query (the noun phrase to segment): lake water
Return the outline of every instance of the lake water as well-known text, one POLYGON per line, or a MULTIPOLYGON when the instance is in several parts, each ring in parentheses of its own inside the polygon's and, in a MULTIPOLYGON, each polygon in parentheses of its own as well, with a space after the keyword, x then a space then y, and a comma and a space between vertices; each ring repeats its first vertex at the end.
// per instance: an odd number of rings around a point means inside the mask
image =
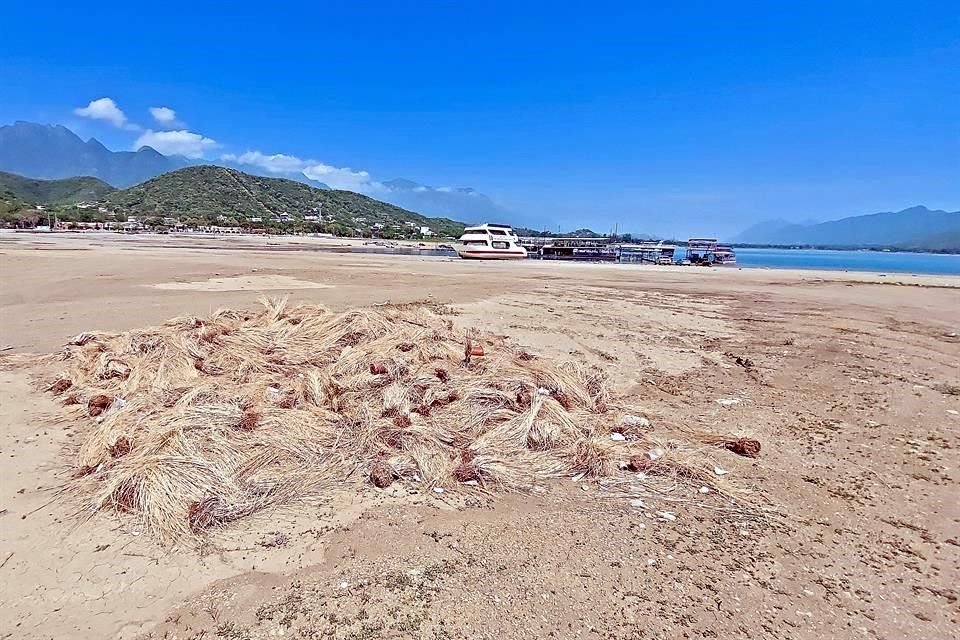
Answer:
POLYGON ((735 248, 738 266, 749 267, 844 270, 889 273, 943 274, 960 275, 960 255, 864 251, 768 249, 735 248))

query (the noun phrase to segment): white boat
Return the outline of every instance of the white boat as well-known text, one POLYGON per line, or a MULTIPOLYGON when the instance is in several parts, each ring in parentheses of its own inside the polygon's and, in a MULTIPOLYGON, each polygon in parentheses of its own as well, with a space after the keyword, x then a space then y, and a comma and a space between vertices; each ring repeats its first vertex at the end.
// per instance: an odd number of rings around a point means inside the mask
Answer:
POLYGON ((519 240, 510 226, 494 224, 484 224, 478 226, 465 228, 463 233, 456 247, 457 252, 461 258, 470 259, 519 259, 526 258, 527 254, 526 250, 519 244, 519 240))

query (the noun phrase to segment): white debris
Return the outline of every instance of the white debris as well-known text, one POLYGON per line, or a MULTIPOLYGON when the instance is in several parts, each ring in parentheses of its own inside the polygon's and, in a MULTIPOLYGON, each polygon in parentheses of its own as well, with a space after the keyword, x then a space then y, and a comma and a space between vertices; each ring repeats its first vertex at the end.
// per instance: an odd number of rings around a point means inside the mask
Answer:
POLYGON ((718 466, 714 466, 714 471, 715 475, 720 476, 726 475, 730 472, 718 466))
POLYGON ((655 447, 646 452, 651 461, 655 461, 661 458, 665 455, 665 450, 659 447, 655 447))
POLYGON ((633 499, 629 501, 631 506, 645 509, 649 508, 642 499, 633 499))
POLYGON ((635 526, 640 529, 645 529, 646 527, 647 526, 643 523, 639 523, 635 526))
POLYGON ((347 581, 343 581, 339 584, 339 588, 343 590, 347 589, 349 588, 349 584, 347 581))
POLYGON ((951 415, 960 415, 960 412, 956 411, 958 410, 949 409, 945 411, 951 415))
POLYGON ((542 387, 538 387, 537 392, 538 394, 544 396, 549 396, 551 395, 551 391, 549 389, 542 387))
POLYGON ((666 521, 676 521, 676 516, 674 513, 666 511, 661 511, 657 513, 661 520, 666 521))
POLYGON ((650 421, 646 417, 631 415, 625 415, 621 420, 622 426, 647 428, 651 425, 650 421))
POLYGON ((636 479, 640 481, 644 481, 648 478, 647 474, 643 473, 644 472, 640 472, 636 474, 636 479))
POLYGON ((712 491, 709 487, 705 486, 701 486, 699 490, 700 494, 708 494, 712 491))
POLYGON ((739 398, 723 398, 715 400, 716 403, 722 406, 727 407, 733 406, 742 402, 739 398))
POLYGON ((615 441, 625 441, 626 437, 621 433, 614 432, 609 435, 610 440, 615 441))
MULTIPOLYGON (((478 485, 478 481, 474 480, 468 480, 463 483, 464 485, 471 486, 476 486, 478 485)), ((539 489, 536 487, 534 487, 534 491, 535 490, 539 489)))
POLYGON ((444 493, 444 489, 441 487, 434 487, 433 490, 434 493, 440 494, 444 493))

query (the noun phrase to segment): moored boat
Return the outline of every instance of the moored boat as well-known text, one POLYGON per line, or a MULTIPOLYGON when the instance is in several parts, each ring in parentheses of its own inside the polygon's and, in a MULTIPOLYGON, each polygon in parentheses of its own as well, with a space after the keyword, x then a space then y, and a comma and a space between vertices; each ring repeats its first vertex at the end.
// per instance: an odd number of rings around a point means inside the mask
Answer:
POLYGON ((527 254, 526 250, 519 244, 519 240, 509 225, 483 224, 477 226, 464 228, 464 232, 455 248, 461 258, 470 259, 519 259, 526 258, 527 254))
POLYGON ((722 245, 714 238, 690 238, 687 243, 686 256, 686 262, 689 264, 710 265, 723 265, 736 264, 736 255, 734 249, 729 245, 722 245))

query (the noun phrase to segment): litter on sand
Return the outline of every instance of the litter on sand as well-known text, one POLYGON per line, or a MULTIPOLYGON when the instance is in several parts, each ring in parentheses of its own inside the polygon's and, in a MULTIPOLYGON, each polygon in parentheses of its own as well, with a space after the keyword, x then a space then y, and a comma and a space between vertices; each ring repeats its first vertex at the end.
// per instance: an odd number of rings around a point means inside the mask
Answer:
POLYGON ((727 407, 733 406, 741 403, 741 400, 737 398, 724 398, 715 400, 716 403, 722 406, 727 407))
POLYGON ((117 334, 92 332, 79 335, 55 355, 5 358, 4 365, 32 370, 41 388, 57 397, 77 429, 68 456, 68 476, 60 493, 79 501, 81 516, 112 511, 137 520, 137 526, 164 542, 203 537, 207 531, 273 507, 322 501, 335 493, 387 487, 396 482, 434 491, 528 492, 540 481, 552 478, 596 479, 629 474, 663 475, 701 485, 715 486, 716 476, 727 472, 714 467, 704 447, 734 441, 727 437, 684 430, 655 432, 626 399, 615 397, 606 373, 600 369, 531 355, 500 337, 454 326, 449 307, 433 303, 380 306, 335 313, 314 305, 289 306, 285 299, 263 300, 261 310, 220 310, 205 318, 184 315, 157 326, 117 334), (474 347, 483 344, 483 358, 474 347))

